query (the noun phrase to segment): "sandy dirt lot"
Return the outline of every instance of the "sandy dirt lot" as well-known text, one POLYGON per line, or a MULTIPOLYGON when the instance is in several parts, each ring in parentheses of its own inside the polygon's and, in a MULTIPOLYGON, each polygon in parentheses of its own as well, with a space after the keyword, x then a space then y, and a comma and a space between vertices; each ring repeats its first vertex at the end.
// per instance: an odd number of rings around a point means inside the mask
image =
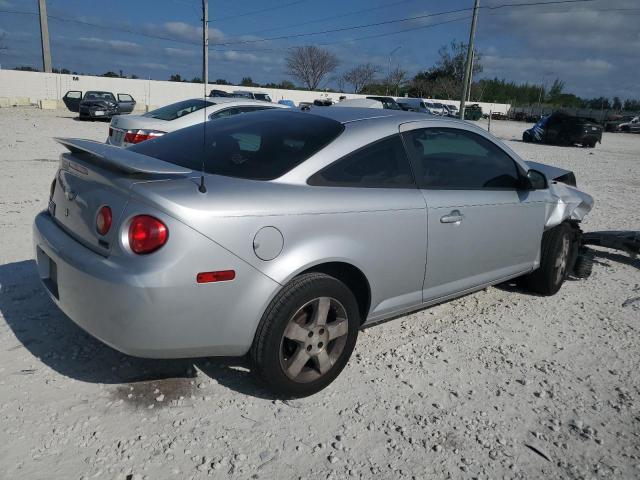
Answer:
MULTIPOLYGON (((314 397, 292 401, 275 400, 254 382, 243 359, 202 359, 179 361, 140 360, 118 353, 83 332, 53 305, 38 282, 31 244, 31 222, 36 213, 45 207, 61 148, 51 137, 73 136, 105 140, 107 124, 77 121, 65 112, 19 108, 0 111, 0 479, 59 479, 343 478, 382 479, 503 478, 628 479, 640 477, 640 262, 612 252, 598 251, 593 275, 588 280, 567 282, 556 297, 540 298, 506 285, 494 288, 363 331, 350 363, 334 384, 314 397)), ((584 224, 584 230, 640 229, 640 135, 606 133, 602 144, 593 149, 528 145, 518 141, 526 124, 494 121, 491 129, 525 158, 574 170, 580 186, 595 197, 596 205, 584 224)))

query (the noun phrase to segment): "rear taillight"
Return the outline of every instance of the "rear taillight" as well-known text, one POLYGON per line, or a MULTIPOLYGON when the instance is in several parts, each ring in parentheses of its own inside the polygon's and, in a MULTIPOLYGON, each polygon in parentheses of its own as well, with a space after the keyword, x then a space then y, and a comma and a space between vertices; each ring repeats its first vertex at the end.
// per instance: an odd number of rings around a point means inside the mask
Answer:
POLYGON ((148 215, 140 215, 133 218, 130 224, 128 237, 131 250, 138 254, 146 254, 154 252, 163 246, 166 242, 168 238, 168 230, 165 224, 156 218, 148 215))
POLYGON ((113 136, 113 128, 111 127, 109 127, 109 132, 108 136, 111 137, 113 136))
POLYGON ((165 132, 154 130, 135 129, 137 130, 127 130, 125 134, 124 141, 127 143, 136 144, 141 142, 159 137, 165 134, 165 132))
POLYGON ((103 206, 99 211, 96 220, 96 229, 99 234, 103 236, 107 234, 111 227, 112 223, 112 212, 109 206, 103 206))

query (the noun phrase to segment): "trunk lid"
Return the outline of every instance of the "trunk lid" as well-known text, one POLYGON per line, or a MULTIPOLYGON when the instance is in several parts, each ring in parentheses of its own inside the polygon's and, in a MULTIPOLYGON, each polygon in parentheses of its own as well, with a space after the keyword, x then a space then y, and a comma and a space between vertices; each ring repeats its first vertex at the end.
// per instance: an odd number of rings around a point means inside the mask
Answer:
POLYGON ((113 116, 110 124, 109 135, 109 144, 121 147, 125 146, 125 135, 128 130, 137 130, 141 129, 152 130, 156 130, 166 132, 168 129, 168 122, 163 120, 150 118, 140 115, 113 116))
POLYGON ((71 236, 87 247, 104 256, 108 256, 113 245, 117 242, 124 210, 130 198, 132 186, 139 182, 181 176, 192 171, 159 160, 96 142, 81 140, 57 140, 71 151, 61 155, 60 166, 53 185, 48 210, 55 222, 71 236), (112 213, 112 226, 104 236, 98 233, 96 223, 98 212, 104 206, 108 206, 112 213))

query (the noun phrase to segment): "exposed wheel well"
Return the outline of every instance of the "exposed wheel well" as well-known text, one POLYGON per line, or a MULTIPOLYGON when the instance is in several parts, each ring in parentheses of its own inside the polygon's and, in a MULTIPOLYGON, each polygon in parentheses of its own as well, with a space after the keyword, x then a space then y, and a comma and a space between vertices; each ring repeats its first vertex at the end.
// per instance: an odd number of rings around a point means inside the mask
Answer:
POLYGON ((301 273, 318 272, 329 275, 343 282, 352 292, 356 298, 361 315, 360 324, 364 323, 368 315, 370 307, 371 297, 370 285, 366 277, 360 269, 350 264, 342 262, 329 262, 322 264, 316 265, 301 273))

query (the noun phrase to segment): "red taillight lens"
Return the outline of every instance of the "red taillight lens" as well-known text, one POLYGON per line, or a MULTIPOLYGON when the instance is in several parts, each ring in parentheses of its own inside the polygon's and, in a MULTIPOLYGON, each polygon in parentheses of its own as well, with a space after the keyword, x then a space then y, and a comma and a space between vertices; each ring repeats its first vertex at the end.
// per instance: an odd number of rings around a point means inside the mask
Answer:
POLYGON ((128 143, 135 144, 162 136, 165 132, 158 131, 152 130, 129 130, 125 133, 124 142, 128 143))
POLYGON ((168 230, 165 224, 154 217, 147 215, 139 215, 132 219, 129 229, 129 244, 132 251, 138 254, 146 254, 151 253, 159 249, 165 244, 168 238, 168 230))
POLYGON ((204 272, 198 273, 196 277, 197 283, 207 283, 225 281, 230 281, 235 279, 235 270, 224 270, 222 271, 204 272))
POLYGON ((113 135, 113 128, 111 127, 109 127, 109 137, 112 137, 113 135))
POLYGON ((103 206, 99 211, 96 220, 96 228, 98 233, 103 236, 107 234, 111 227, 112 223, 112 212, 109 206, 103 206))

